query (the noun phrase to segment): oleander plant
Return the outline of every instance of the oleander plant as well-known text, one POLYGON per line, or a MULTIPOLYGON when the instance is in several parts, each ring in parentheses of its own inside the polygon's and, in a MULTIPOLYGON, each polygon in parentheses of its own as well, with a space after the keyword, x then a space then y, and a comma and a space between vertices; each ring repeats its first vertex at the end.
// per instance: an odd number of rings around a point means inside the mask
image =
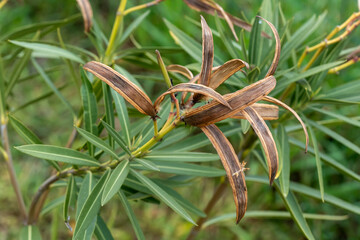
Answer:
POLYGON ((96 0, 58 1, 14 1, 0 0, 0 118, 1 122, 0 167, 0 238, 9 239, 315 239, 356 239, 360 234, 360 193, 360 142, 358 137, 360 125, 360 72, 356 69, 360 51, 359 31, 360 19, 360 1, 328 2, 261 0, 252 1, 172 0, 101 1, 96 0))

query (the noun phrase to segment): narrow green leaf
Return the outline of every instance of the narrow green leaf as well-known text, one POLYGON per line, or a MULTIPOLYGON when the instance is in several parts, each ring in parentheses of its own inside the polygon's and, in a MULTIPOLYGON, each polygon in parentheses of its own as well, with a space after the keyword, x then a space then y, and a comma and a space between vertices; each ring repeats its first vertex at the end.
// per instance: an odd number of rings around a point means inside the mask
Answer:
MULTIPOLYGON (((82 69, 80 71, 81 73, 82 85, 80 90, 83 106, 84 111, 83 115, 84 119, 84 126, 86 130, 96 136, 98 135, 98 131, 96 122, 97 118, 97 111, 96 98, 93 89, 92 85, 87 77, 86 72, 82 69)), ((89 155, 94 156, 95 147, 90 143, 88 143, 89 155)))
MULTIPOLYGON (((205 166, 194 164, 177 162, 167 161, 158 161, 152 160, 152 163, 154 163, 160 171, 160 172, 177 174, 182 175, 200 176, 209 177, 213 177, 226 175, 224 170, 212 167, 205 166)), ((141 165, 137 164, 131 164, 132 167, 145 170, 141 165)))
POLYGON ((190 222, 196 225, 196 224, 192 219, 190 215, 180 206, 178 202, 177 202, 167 193, 161 188, 148 178, 140 173, 134 170, 130 170, 133 175, 141 182, 147 187, 158 197, 171 208, 185 219, 190 222))
POLYGON ((347 139, 335 132, 328 128, 313 121, 309 120, 310 125, 324 133, 340 143, 357 153, 360 154, 360 147, 356 145, 347 139))
POLYGON ((144 240, 145 238, 145 237, 142 231, 135 214, 132 209, 124 193, 120 190, 118 193, 119 196, 122 204, 129 219, 132 225, 135 232, 135 234, 138 240, 144 240))
POLYGON ((101 216, 98 216, 97 219, 95 230, 95 236, 96 236, 98 240, 112 240, 114 239, 111 233, 103 219, 102 220, 101 216))
POLYGON ((241 129, 243 134, 246 134, 250 128, 250 124, 249 121, 248 121, 245 119, 240 119, 241 125, 241 129))
POLYGON ((83 63, 83 60, 76 55, 69 51, 52 45, 41 43, 35 43, 12 40, 9 40, 9 42, 15 45, 28 49, 30 49, 37 52, 45 55, 52 58, 63 58, 71 60, 79 63, 83 63))
POLYGON ((147 11, 139 16, 132 22, 130 23, 121 36, 120 41, 119 39, 119 44, 123 43, 132 33, 135 29, 139 27, 139 26, 148 15, 150 12, 150 10, 147 11))
POLYGON ((74 201, 76 188, 75 181, 73 175, 70 175, 70 176, 68 180, 67 190, 65 195, 65 199, 63 207, 63 219, 65 223, 68 223, 70 219, 69 213, 69 209, 74 201))
POLYGON ((119 163, 117 167, 113 170, 111 175, 104 188, 103 195, 102 193, 101 205, 103 206, 118 192, 122 185, 129 172, 130 169, 129 164, 129 160, 126 159, 119 163))
POLYGON ((122 131, 123 135, 124 133, 124 138, 126 142, 126 145, 129 146, 131 145, 131 141, 130 128, 129 129, 130 123, 129 118, 126 106, 125 101, 122 96, 115 91, 116 90, 111 89, 111 91, 114 101, 118 117, 122 131))
POLYGON ((110 146, 109 144, 104 141, 100 138, 85 130, 80 128, 75 127, 79 134, 85 138, 88 141, 105 152, 112 156, 116 159, 118 159, 118 157, 117 155, 110 146))
POLYGON ((237 53, 234 46, 233 45, 231 40, 232 38, 226 31, 220 19, 216 13, 215 17, 215 21, 217 29, 220 35, 220 38, 225 46, 230 56, 234 59, 238 58, 237 53))
POLYGON ((282 193, 284 197, 287 197, 289 191, 290 175, 290 148, 287 134, 284 127, 281 125, 279 125, 278 129, 277 140, 278 138, 278 143, 277 145, 279 149, 278 151, 279 153, 279 160, 282 164, 282 167, 279 179, 281 193, 282 193))
POLYGON ((256 17, 252 26, 250 35, 249 50, 249 63, 254 65, 257 66, 259 65, 259 60, 260 62, 259 56, 261 53, 262 38, 261 37, 261 26, 260 22, 261 20, 257 17, 256 17))
MULTIPOLYGON (((290 213, 286 211, 250 211, 252 210, 245 212, 244 218, 256 218, 260 219, 264 218, 277 219, 282 219, 286 220, 292 217, 290 213)), ((336 215, 314 214, 309 213, 305 213, 303 214, 306 219, 322 220, 333 221, 342 221, 348 219, 347 215, 342 216, 336 215)), ((229 221, 234 221, 232 220, 236 217, 236 213, 230 213, 228 214, 224 214, 210 219, 206 221, 203 225, 204 229, 205 228, 211 225, 229 221)))
POLYGON ((101 198, 105 184, 110 174, 111 170, 109 168, 103 175, 95 186, 86 200, 80 212, 76 222, 76 226, 74 232, 73 239, 77 239, 78 236, 86 230, 96 216, 101 206, 101 198))
POLYGON ((13 116, 11 115, 9 115, 10 122, 13 127, 18 134, 23 138, 26 143, 31 144, 40 144, 42 143, 40 139, 28 128, 19 120, 13 116))
MULTIPOLYGON (((358 181, 360 181, 360 175, 340 163, 328 155, 321 153, 320 152, 320 157, 322 161, 326 164, 331 166, 340 172, 346 175, 347 176, 352 178, 358 181)), ((290 138, 289 141, 292 144, 299 147, 299 148, 304 149, 305 145, 304 143, 293 138, 290 138)), ((313 148, 309 147, 308 150, 309 153, 314 154, 315 152, 313 148)))
POLYGON ((315 157, 317 169, 319 184, 321 196, 322 201, 324 202, 324 185, 323 181, 322 168, 321 164, 319 148, 316 137, 311 125, 309 123, 308 119, 303 116, 303 120, 304 118, 307 123, 307 126, 309 130, 309 132, 310 138, 313 144, 313 146, 315 157))
POLYGON ((32 58, 31 60, 33 65, 38 72, 41 76, 45 82, 51 89, 59 99, 69 110, 72 114, 74 118, 76 118, 76 114, 70 104, 60 92, 47 75, 42 68, 36 61, 36 60, 32 58))
POLYGON ((49 213, 49 212, 63 204, 65 200, 65 195, 61 196, 47 203, 42 209, 40 214, 41 216, 46 214, 49 213))
POLYGON ((109 135, 111 135, 113 138, 126 153, 130 156, 131 156, 131 153, 128 147, 127 147, 125 142, 120 135, 114 128, 107 123, 103 121, 102 122, 103 126, 105 127, 109 135))
POLYGON ((39 229, 34 225, 30 225, 22 227, 20 234, 20 240, 41 240, 42 238, 39 229))
MULTIPOLYGON (((114 111, 112 101, 112 96, 111 94, 109 85, 108 85, 104 82, 102 82, 104 98, 105 112, 106 118, 106 122, 112 127, 116 126, 115 125, 114 120, 114 111)), ((114 147, 114 140, 111 135, 108 139, 110 147, 114 147)))
POLYGON ((49 145, 35 144, 30 145, 26 145, 15 147, 18 150, 29 155, 39 158, 47 159, 48 160, 67 163, 75 165, 84 166, 98 166, 100 165, 97 160, 81 152, 72 149, 60 147, 49 145))
POLYGON ((144 159, 160 161, 164 161, 185 162, 200 162, 215 161, 219 160, 219 156, 216 154, 209 153, 195 152, 185 152, 181 151, 177 152, 167 151, 153 150, 148 154, 144 156, 144 159))
POLYGON ((156 164, 155 164, 151 161, 141 159, 137 158, 134 158, 134 161, 139 164, 143 166, 144 168, 145 166, 145 169, 156 171, 160 171, 160 170, 156 164))
POLYGON ((360 121, 352 119, 343 115, 338 114, 334 112, 332 112, 322 109, 314 107, 310 107, 310 109, 324 114, 335 118, 343 121, 354 126, 359 127, 360 127, 360 121))

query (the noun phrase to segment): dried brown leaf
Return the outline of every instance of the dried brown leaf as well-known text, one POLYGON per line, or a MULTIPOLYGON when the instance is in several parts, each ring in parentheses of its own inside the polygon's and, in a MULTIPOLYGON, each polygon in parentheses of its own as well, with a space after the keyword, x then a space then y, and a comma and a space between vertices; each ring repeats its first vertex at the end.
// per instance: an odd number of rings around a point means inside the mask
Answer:
POLYGON ((215 89, 230 77, 238 71, 245 67, 249 68, 248 67, 248 64, 245 62, 239 59, 234 59, 225 63, 216 69, 211 75, 211 77, 209 87, 215 89))
POLYGON ((205 85, 205 86, 209 86, 211 73, 212 71, 213 64, 214 52, 213 38, 211 30, 207 24, 204 18, 201 15, 202 34, 202 63, 201 70, 199 78, 199 83, 205 85))
POLYGON ((278 168, 279 164, 278 159, 278 154, 276 144, 268 127, 265 122, 257 112, 252 107, 248 107, 241 111, 243 114, 250 123, 257 135, 260 140, 263 147, 268 165, 269 171, 269 177, 270 185, 272 184, 275 178, 278 168))
MULTIPOLYGON (((260 115, 262 119, 267 120, 274 120, 278 119, 278 114, 279 110, 277 106, 273 105, 257 103, 254 104, 250 106, 260 115)), ((234 115, 230 117, 232 118, 237 119, 246 119, 244 115, 243 116, 242 111, 239 112, 234 115)))
POLYGON ((218 93, 214 90, 206 86, 200 84, 186 83, 182 83, 172 87, 167 91, 161 95, 157 98, 154 104, 154 108, 157 109, 163 100, 165 96, 176 92, 190 92, 204 95, 208 97, 212 98, 221 104, 225 106, 230 109, 231 109, 231 107, 223 97, 222 95, 218 93))
POLYGON ((276 29, 274 25, 270 22, 260 16, 258 17, 260 18, 266 22, 270 27, 275 37, 276 44, 275 47, 275 52, 273 60, 271 65, 266 75, 266 77, 274 74, 277 68, 280 57, 281 49, 281 45, 280 38, 276 29))
POLYGON ((166 68, 168 71, 173 72, 179 73, 186 77, 190 80, 194 77, 192 73, 187 67, 180 65, 172 64, 174 65, 168 65, 166 68))
POLYGON ((233 192, 233 195, 236 206, 236 224, 240 221, 244 215, 246 211, 247 205, 247 189, 245 181, 244 168, 244 164, 240 164, 236 154, 231 144, 225 136, 216 125, 210 125, 208 126, 200 128, 206 135, 209 139, 219 155, 225 170, 233 192))
POLYGON ((224 96, 225 99, 233 109, 231 109, 214 101, 213 101, 205 105, 191 110, 186 113, 183 119, 187 124, 201 127, 212 124, 230 117, 241 110, 260 100, 270 92, 274 88, 276 84, 276 80, 274 76, 270 76, 233 93, 224 96))
POLYGON ((140 112, 144 114, 148 115, 152 117, 156 117, 156 112, 149 97, 142 90, 129 80, 125 77, 119 73, 108 66, 99 62, 92 61, 85 64, 83 68, 87 71, 91 72, 93 74, 100 79, 106 83, 123 97, 140 112))
POLYGON ((83 17, 84 23, 84 30, 87 34, 89 32, 92 25, 92 22, 93 14, 91 6, 89 2, 89 0, 77 0, 77 2, 79 6, 83 17))
POLYGON ((307 152, 309 142, 309 138, 305 123, 302 120, 298 114, 290 107, 281 101, 275 98, 269 96, 265 96, 262 100, 276 104, 286 109, 292 113, 300 123, 303 129, 306 139, 305 152, 307 152))
POLYGON ((228 15, 220 5, 214 2, 215 7, 216 5, 216 10, 221 12, 221 13, 231 30, 234 37, 236 41, 240 41, 239 40, 236 34, 233 23, 228 15))

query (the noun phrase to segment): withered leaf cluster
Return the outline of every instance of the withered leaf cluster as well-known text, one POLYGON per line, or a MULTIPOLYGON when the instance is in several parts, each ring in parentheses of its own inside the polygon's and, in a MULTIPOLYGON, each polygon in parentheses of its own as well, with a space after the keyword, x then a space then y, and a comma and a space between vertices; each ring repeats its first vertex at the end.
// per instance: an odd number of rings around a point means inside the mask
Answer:
MULTIPOLYGON (((201 70, 199 74, 194 77, 191 71, 184 66, 176 65, 167 66, 168 71, 180 73, 189 79, 189 83, 182 83, 171 87, 157 98, 154 104, 146 94, 128 79, 111 68, 101 63, 92 61, 85 64, 84 69, 92 73, 110 86, 122 96, 141 113, 146 114, 155 119, 160 108, 159 107, 166 95, 173 95, 177 92, 183 92, 181 99, 181 118, 186 124, 198 127, 206 134, 220 157, 232 189, 237 211, 236 223, 244 216, 247 206, 247 190, 244 173, 245 163, 240 162, 231 144, 215 123, 228 118, 234 118, 247 119, 259 138, 264 150, 268 166, 270 185, 274 181, 278 170, 278 154, 275 142, 271 133, 264 120, 273 120, 278 118, 278 106, 266 104, 256 102, 262 100, 279 105, 291 111, 302 124, 308 144, 307 132, 305 126, 296 112, 284 103, 274 98, 267 96, 274 88, 277 82, 273 75, 276 69, 280 55, 280 39, 274 26, 269 22, 263 19, 271 28, 275 36, 276 43, 275 56, 265 78, 235 92, 222 95, 214 90, 236 72, 248 67, 247 63, 239 59, 233 59, 218 67, 213 67, 214 50, 212 33, 204 18, 201 16, 202 34, 202 43, 203 49, 201 70), (204 99, 208 100, 206 104, 195 108, 195 104, 204 99)), ((188 4, 194 6, 195 3, 204 4, 205 1, 194 1, 186 0, 188 4)), ((195 5, 203 10, 203 5, 195 5)))

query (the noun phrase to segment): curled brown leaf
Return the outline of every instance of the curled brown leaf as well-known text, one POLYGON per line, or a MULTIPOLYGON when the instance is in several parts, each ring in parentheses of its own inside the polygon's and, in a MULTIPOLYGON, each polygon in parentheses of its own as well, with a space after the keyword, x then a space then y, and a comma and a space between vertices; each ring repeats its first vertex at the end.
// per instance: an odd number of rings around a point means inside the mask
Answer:
POLYGON ((84 30, 87 34, 89 32, 92 25, 92 22, 93 14, 91 6, 88 0, 77 0, 77 2, 79 6, 83 17, 84 23, 84 30))
POLYGON ((214 90, 206 86, 200 84, 186 83, 182 83, 172 87, 169 89, 164 93, 157 98, 154 104, 154 109, 158 109, 160 104, 163 100, 165 96, 176 92, 190 92, 204 95, 208 97, 212 98, 225 106, 230 109, 231 109, 231 107, 221 94, 218 93, 214 90))
POLYGON ((129 80, 125 77, 119 73, 108 66, 99 62, 92 61, 85 64, 83 68, 87 71, 91 72, 93 74, 100 79, 106 83, 123 97, 140 112, 144 114, 148 115, 154 118, 157 116, 155 109, 152 104, 152 103, 148 96, 142 90, 129 80))
POLYGON ((275 142, 269 129, 265 122, 257 112, 252 107, 248 107, 241 111, 243 114, 250 123, 257 135, 260 140, 263 147, 268 165, 269 171, 269 177, 270 185, 272 184, 275 178, 278 168, 279 163, 278 160, 278 154, 275 142))
POLYGON ((203 106, 196 108, 192 109, 186 113, 183 119, 187 124, 200 127, 212 124, 230 117, 241 110, 260 100, 270 92, 274 88, 276 84, 276 80, 274 76, 270 76, 266 78, 250 85, 242 89, 230 94, 224 96, 225 100, 228 102, 232 109, 213 101, 203 106))
MULTIPOLYGON (((277 106, 268 104, 266 104, 256 103, 250 106, 260 115, 262 119, 267 120, 274 120, 278 119, 278 114, 279 110, 277 106)), ((244 115, 243 116, 242 111, 241 111, 231 116, 231 118, 238 119, 246 119, 244 115)))
POLYGON ((233 195, 234 200, 236 205, 236 224, 243 218, 247 208, 247 187, 246 187, 244 171, 245 170, 244 165, 246 164, 240 164, 236 154, 231 144, 225 136, 218 127, 212 124, 212 125, 207 126, 200 128, 206 135, 209 139, 216 150, 220 158, 225 170, 232 189, 233 195))
POLYGON ((209 86, 211 73, 212 71, 213 64, 214 52, 213 38, 211 30, 207 24, 204 18, 201 15, 202 34, 202 61, 201 70, 199 78, 199 83, 205 85, 205 86, 209 86))
POLYGON ((169 71, 172 72, 180 73, 181 74, 190 80, 194 77, 191 71, 187 68, 185 66, 173 64, 174 65, 169 65, 165 68, 169 71))

